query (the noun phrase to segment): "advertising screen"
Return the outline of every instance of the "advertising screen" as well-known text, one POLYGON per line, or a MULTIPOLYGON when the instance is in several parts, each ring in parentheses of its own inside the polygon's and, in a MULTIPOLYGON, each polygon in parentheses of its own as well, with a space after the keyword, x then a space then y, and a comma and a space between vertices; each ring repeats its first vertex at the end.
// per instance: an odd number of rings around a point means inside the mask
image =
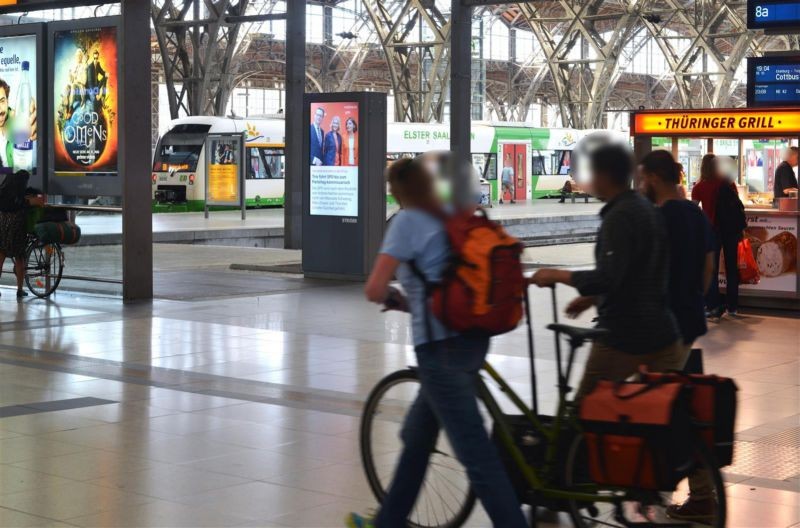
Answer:
POLYGON ((800 57, 761 57, 748 59, 748 106, 775 106, 800 105, 800 57))
POLYGON ((116 175, 118 152, 117 27, 101 27, 86 29, 73 29, 55 32, 53 36, 53 111, 54 123, 53 140, 54 144, 53 169, 55 176, 116 175))
POLYGON ((37 109, 40 103, 37 99, 37 79, 38 65, 36 36, 32 35, 0 37, 0 166, 6 170, 26 170, 32 174, 36 172, 39 146, 38 137, 39 125, 37 121, 37 109))
POLYGON ((357 102, 315 102, 310 104, 311 122, 309 126, 310 166, 309 202, 311 215, 326 216, 357 217, 358 213, 359 131, 359 106, 357 102))

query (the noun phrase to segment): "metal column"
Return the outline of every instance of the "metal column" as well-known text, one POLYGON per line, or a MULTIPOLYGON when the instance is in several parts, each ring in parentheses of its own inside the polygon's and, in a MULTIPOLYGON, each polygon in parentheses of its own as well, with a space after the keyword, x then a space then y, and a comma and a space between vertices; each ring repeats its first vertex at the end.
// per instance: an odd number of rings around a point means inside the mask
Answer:
POLYGON ((308 123, 303 123, 299 116, 303 116, 303 95, 305 91, 305 47, 306 37, 305 33, 306 1, 291 1, 287 3, 286 40, 286 72, 285 90, 286 98, 284 110, 285 120, 285 158, 284 247, 288 249, 302 249, 303 182, 302 173, 302 164, 309 161, 302 159, 304 132, 308 132, 308 123))
POLYGON ((153 298, 153 248, 151 198, 150 166, 151 154, 151 116, 149 111, 151 96, 151 76, 143 73, 151 70, 150 27, 150 3, 137 0, 122 0, 121 5, 119 89, 120 110, 119 117, 120 142, 119 147, 119 169, 122 180, 122 249, 123 297, 125 301, 147 300, 153 298))
POLYGON ((470 130, 471 126, 471 22, 472 7, 463 5, 461 0, 451 0, 450 85, 450 145, 453 156, 453 196, 457 204, 465 205, 475 201, 472 195, 471 174, 470 130))

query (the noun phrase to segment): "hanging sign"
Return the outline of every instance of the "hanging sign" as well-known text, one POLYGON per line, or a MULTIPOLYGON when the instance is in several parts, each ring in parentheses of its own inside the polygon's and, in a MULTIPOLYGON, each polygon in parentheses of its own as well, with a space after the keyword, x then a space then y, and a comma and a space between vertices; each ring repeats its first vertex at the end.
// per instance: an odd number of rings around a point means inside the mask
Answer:
POLYGON ((653 112, 637 112, 631 115, 631 136, 651 135, 662 136, 725 137, 795 135, 800 134, 800 111, 784 110, 757 110, 728 109, 716 111, 653 112))

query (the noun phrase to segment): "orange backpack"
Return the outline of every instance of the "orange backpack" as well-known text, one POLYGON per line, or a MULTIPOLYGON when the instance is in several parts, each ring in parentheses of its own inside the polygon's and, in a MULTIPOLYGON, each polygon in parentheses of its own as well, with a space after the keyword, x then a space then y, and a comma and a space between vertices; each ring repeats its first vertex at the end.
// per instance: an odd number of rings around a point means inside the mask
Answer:
POLYGON ((452 261, 439 284, 430 285, 413 265, 412 270, 426 282, 431 300, 431 309, 436 318, 448 328, 461 333, 471 333, 490 336, 504 333, 515 329, 523 316, 523 302, 526 286, 521 263, 522 244, 516 239, 508 235, 500 225, 488 219, 485 210, 478 208, 477 212, 469 211, 460 212, 447 217, 444 221, 452 252, 452 261))

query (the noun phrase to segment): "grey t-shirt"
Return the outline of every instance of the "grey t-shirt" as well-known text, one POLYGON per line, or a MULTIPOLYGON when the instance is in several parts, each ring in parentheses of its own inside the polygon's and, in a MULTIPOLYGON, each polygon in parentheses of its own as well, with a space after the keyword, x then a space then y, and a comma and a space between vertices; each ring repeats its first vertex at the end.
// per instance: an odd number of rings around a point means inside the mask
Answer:
POLYGON ((389 224, 380 252, 395 258, 401 262, 397 276, 406 294, 411 312, 413 341, 415 346, 452 337, 458 334, 445 328, 433 315, 430 310, 424 282, 414 272, 408 262, 412 261, 429 283, 439 282, 450 257, 450 247, 442 221, 421 210, 403 209, 394 216, 389 224), (425 317, 429 318, 432 335, 428 336, 425 317))

